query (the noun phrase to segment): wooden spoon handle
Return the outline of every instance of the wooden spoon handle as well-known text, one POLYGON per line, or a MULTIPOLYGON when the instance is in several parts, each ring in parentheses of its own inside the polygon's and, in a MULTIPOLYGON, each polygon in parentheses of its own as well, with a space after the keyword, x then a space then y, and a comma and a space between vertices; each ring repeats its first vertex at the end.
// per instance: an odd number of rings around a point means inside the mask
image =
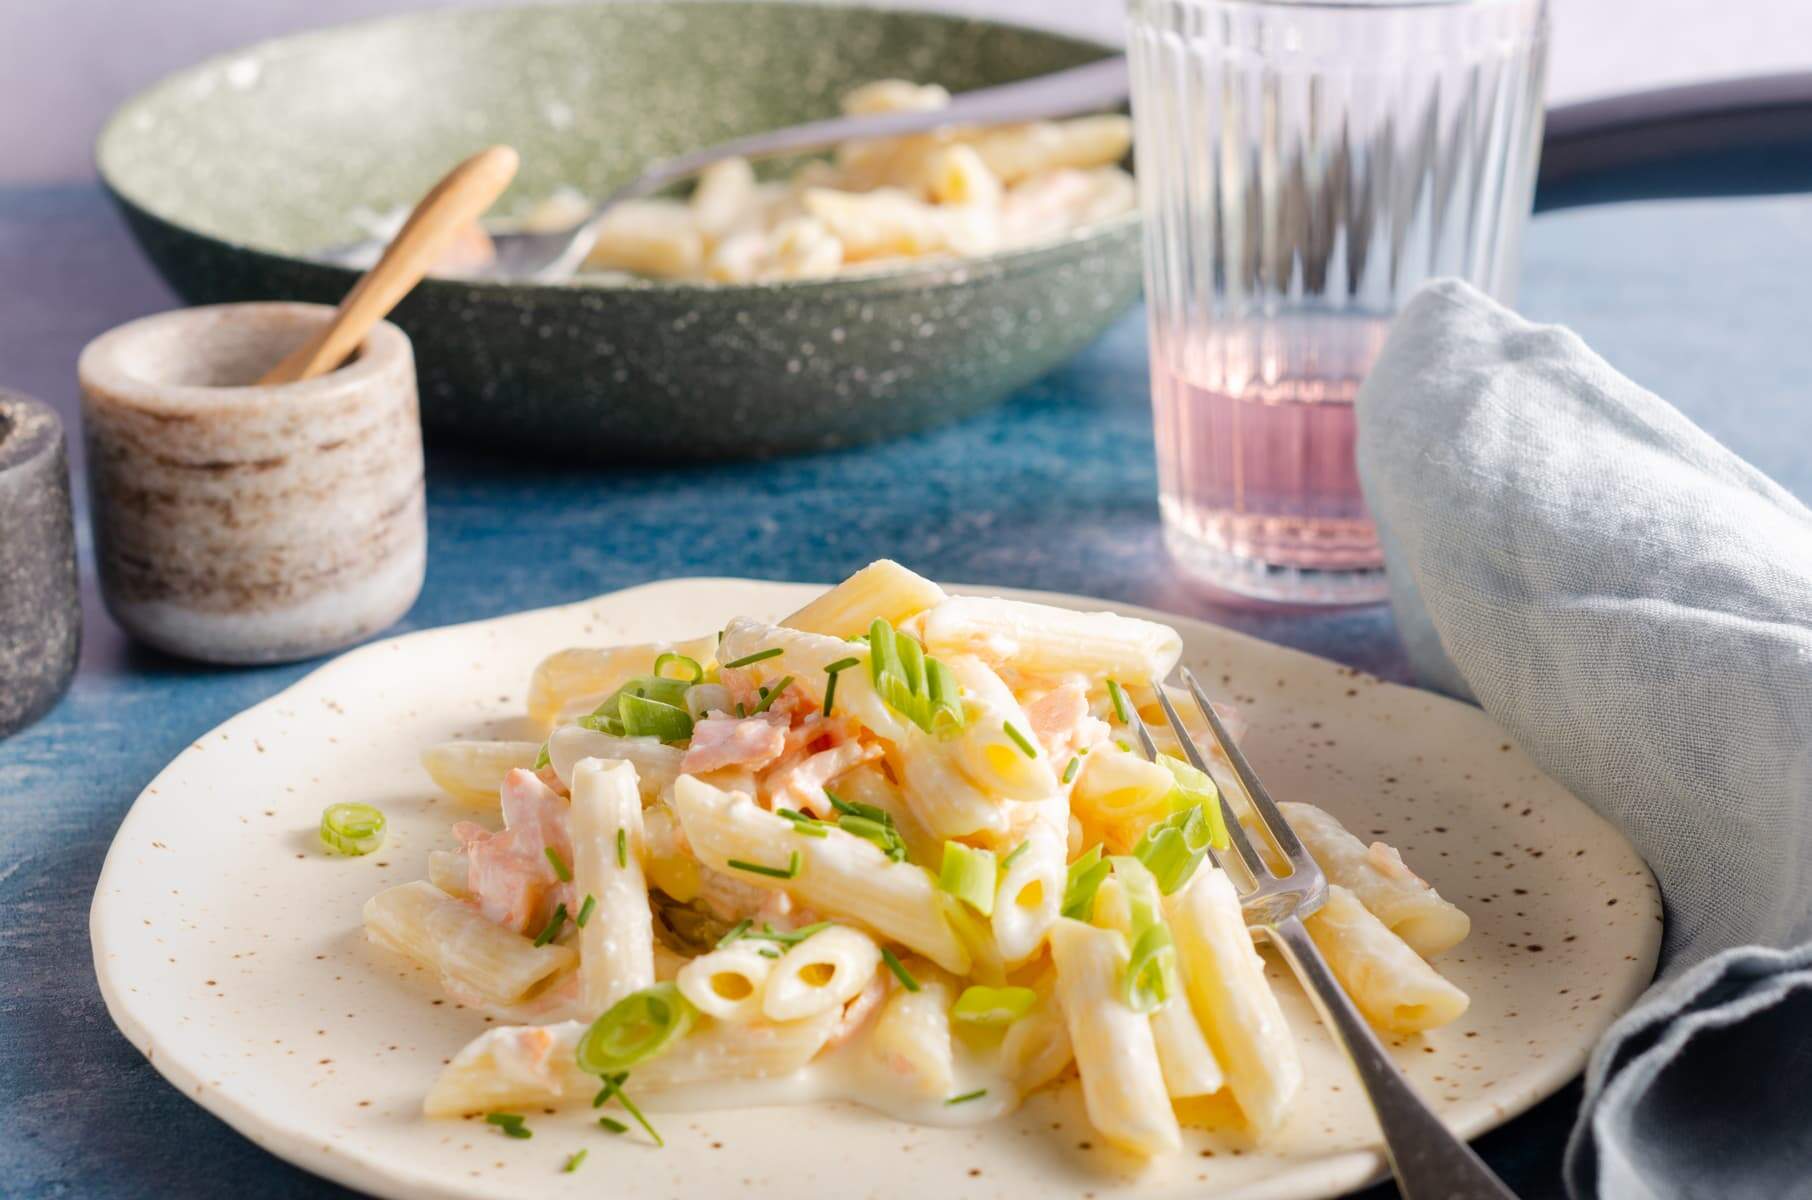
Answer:
POLYGON ((499 144, 480 152, 458 164, 419 202, 378 261, 344 297, 332 321, 259 379, 260 386, 299 382, 337 368, 361 344, 370 331, 420 281, 435 264, 453 236, 484 213, 510 183, 520 162, 514 149, 499 144))

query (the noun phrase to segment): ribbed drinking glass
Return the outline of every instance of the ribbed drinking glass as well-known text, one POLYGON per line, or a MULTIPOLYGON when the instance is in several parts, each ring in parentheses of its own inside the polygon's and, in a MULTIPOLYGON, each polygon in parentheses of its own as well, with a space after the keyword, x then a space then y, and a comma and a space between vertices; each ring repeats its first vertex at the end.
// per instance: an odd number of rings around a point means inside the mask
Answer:
POLYGON ((1506 301, 1512 298, 1541 139, 1547 18, 1543 0, 1129 0, 1129 38, 1145 248, 1156 444, 1166 543, 1186 572, 1229 592, 1286 603, 1361 604, 1384 596, 1382 558, 1355 471, 1353 399, 1401 302, 1424 279, 1455 275, 1506 301))

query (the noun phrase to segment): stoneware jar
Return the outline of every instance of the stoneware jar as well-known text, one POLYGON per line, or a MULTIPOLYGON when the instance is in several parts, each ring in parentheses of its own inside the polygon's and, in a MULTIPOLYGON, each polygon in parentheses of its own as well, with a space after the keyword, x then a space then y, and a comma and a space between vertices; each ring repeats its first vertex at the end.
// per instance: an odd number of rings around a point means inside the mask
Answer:
POLYGON ((407 336, 390 323, 380 323, 353 358, 336 371, 301 383, 258 387, 254 380, 332 316, 326 305, 249 303, 173 311, 131 322, 90 342, 78 360, 97 558, 107 609, 132 636, 175 655, 228 664, 303 659, 352 644, 392 624, 414 603, 423 579, 426 541, 421 438, 412 350, 407 336))
POLYGON ((45 404, 0 389, 0 738, 22 727, 46 712, 67 687, 77 664, 81 622, 65 440, 59 419, 45 404))

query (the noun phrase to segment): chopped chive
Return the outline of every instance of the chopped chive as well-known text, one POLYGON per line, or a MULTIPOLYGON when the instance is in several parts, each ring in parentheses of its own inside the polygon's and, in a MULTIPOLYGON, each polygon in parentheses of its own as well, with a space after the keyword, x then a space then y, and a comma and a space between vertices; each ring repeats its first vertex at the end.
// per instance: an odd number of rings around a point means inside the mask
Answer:
POLYGON ((551 846, 546 846, 544 850, 545 855, 560 882, 571 882, 573 877, 571 870, 555 849, 551 846))
MULTIPOLYGON (((583 1148, 568 1157, 561 1169, 562 1173, 573 1173, 582 1165, 588 1154, 588 1150, 583 1148)), ((600 1123, 610 1119, 608 1118, 601 1118, 600 1123)))
POLYGON ((554 911, 547 924, 532 944, 536 947, 545 946, 557 936, 567 919, 567 910, 564 903, 560 903, 554 911))
POLYGON ((805 836, 823 838, 828 837, 828 825, 791 808, 776 809, 776 814, 793 823, 795 833, 805 836))
POLYGON ((589 920, 596 906, 595 897, 587 893, 575 919, 575 925, 582 929, 589 920))
POLYGON ((741 702, 738 702, 736 706, 736 715, 740 718, 746 717, 745 705, 741 702))
POLYGON ((498 1127, 507 1136, 518 1139, 527 1139, 532 1137, 532 1131, 527 1128, 521 1115, 507 1112, 493 1112, 485 1114, 484 1121, 498 1127))
POLYGON ((831 714, 839 672, 859 664, 861 660, 851 657, 830 664, 824 668, 828 676, 822 708, 822 715, 828 718, 831 714))
POLYGON ((884 963, 906 991, 916 993, 921 990, 921 985, 911 974, 895 954, 889 948, 882 948, 881 955, 884 963))
POLYGON ((1037 755, 1037 751, 1026 735, 1022 732, 1009 720, 1002 724, 1007 735, 1027 757, 1035 759, 1037 755))
POLYGON ((728 860, 727 865, 732 868, 763 876, 787 880, 795 878, 799 873, 802 861, 800 853, 796 850, 791 853, 788 868, 777 868, 735 859, 728 860))
POLYGON ((627 836, 626 829, 620 827, 617 831, 616 838, 616 857, 619 868, 626 868, 628 859, 627 846, 627 836))
POLYGON ((622 1134, 627 1132, 628 1126, 608 1116, 601 1116, 598 1120, 599 1126, 614 1134, 622 1134))
POLYGON ((748 918, 741 920, 731 927, 716 944, 716 948, 722 948, 733 943, 743 936, 749 929, 752 923, 748 918))
POLYGON ((1120 684, 1111 678, 1106 680, 1106 685, 1117 720, 1123 725, 1131 725, 1131 717, 1125 693, 1120 684))
POLYGON ((777 931, 769 924, 765 924, 762 931, 748 933, 747 937, 773 941, 787 945, 795 945, 830 927, 833 923, 829 921, 822 921, 791 931, 777 931))
POLYGON ((660 1135, 648 1121, 639 1108, 621 1088, 620 1083, 616 1095, 617 1100, 632 1117, 648 1134, 657 1146, 664 1147, 664 1142, 660 1135))
POLYGON ((954 1105, 981 1098, 987 1094, 987 1088, 983 1088, 949 1098, 944 1102, 946 1106, 954 1105))
POLYGON ((725 669, 738 669, 782 655, 785 651, 780 647, 774 647, 756 652, 723 665, 725 669))
POLYGON ((763 698, 754 710, 752 715, 757 715, 767 711, 775 700, 793 681, 793 677, 789 675, 781 678, 771 690, 763 689, 763 698))
POLYGON ((828 665, 823 669, 828 673, 834 675, 848 668, 860 665, 860 659, 853 657, 846 657, 828 665))
POLYGON ((1072 757, 1061 778, 1061 782, 1066 785, 1072 782, 1081 765, 1080 755, 1072 757))
POLYGON ((775 949, 766 947, 757 949, 756 953, 764 958, 777 959, 781 957, 781 952, 775 949))
POLYGON ((876 806, 863 803, 846 801, 826 789, 825 794, 837 812, 850 816, 862 817, 889 826, 893 824, 892 816, 884 810, 876 806))
POLYGON ((628 1079, 628 1072, 624 1071, 613 1074, 608 1074, 601 1076, 603 1085, 592 1101, 592 1108, 600 1107, 619 1091, 622 1085, 628 1079))
POLYGON ((1029 849, 1029 842, 1022 842, 999 862, 999 870, 1003 876, 1011 865, 1029 849))

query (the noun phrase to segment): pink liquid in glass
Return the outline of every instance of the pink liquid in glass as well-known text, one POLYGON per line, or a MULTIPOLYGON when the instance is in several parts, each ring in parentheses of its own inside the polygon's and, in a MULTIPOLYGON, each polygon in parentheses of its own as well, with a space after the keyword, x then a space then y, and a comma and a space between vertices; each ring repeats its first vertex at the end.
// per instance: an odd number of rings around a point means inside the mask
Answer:
POLYGON ((1375 530, 1361 493, 1354 458, 1354 398, 1384 335, 1387 321, 1370 317, 1302 316, 1172 338, 1154 333, 1153 392, 1161 500, 1170 546, 1183 565, 1238 592, 1261 597, 1345 603, 1383 595, 1382 560, 1375 530))

